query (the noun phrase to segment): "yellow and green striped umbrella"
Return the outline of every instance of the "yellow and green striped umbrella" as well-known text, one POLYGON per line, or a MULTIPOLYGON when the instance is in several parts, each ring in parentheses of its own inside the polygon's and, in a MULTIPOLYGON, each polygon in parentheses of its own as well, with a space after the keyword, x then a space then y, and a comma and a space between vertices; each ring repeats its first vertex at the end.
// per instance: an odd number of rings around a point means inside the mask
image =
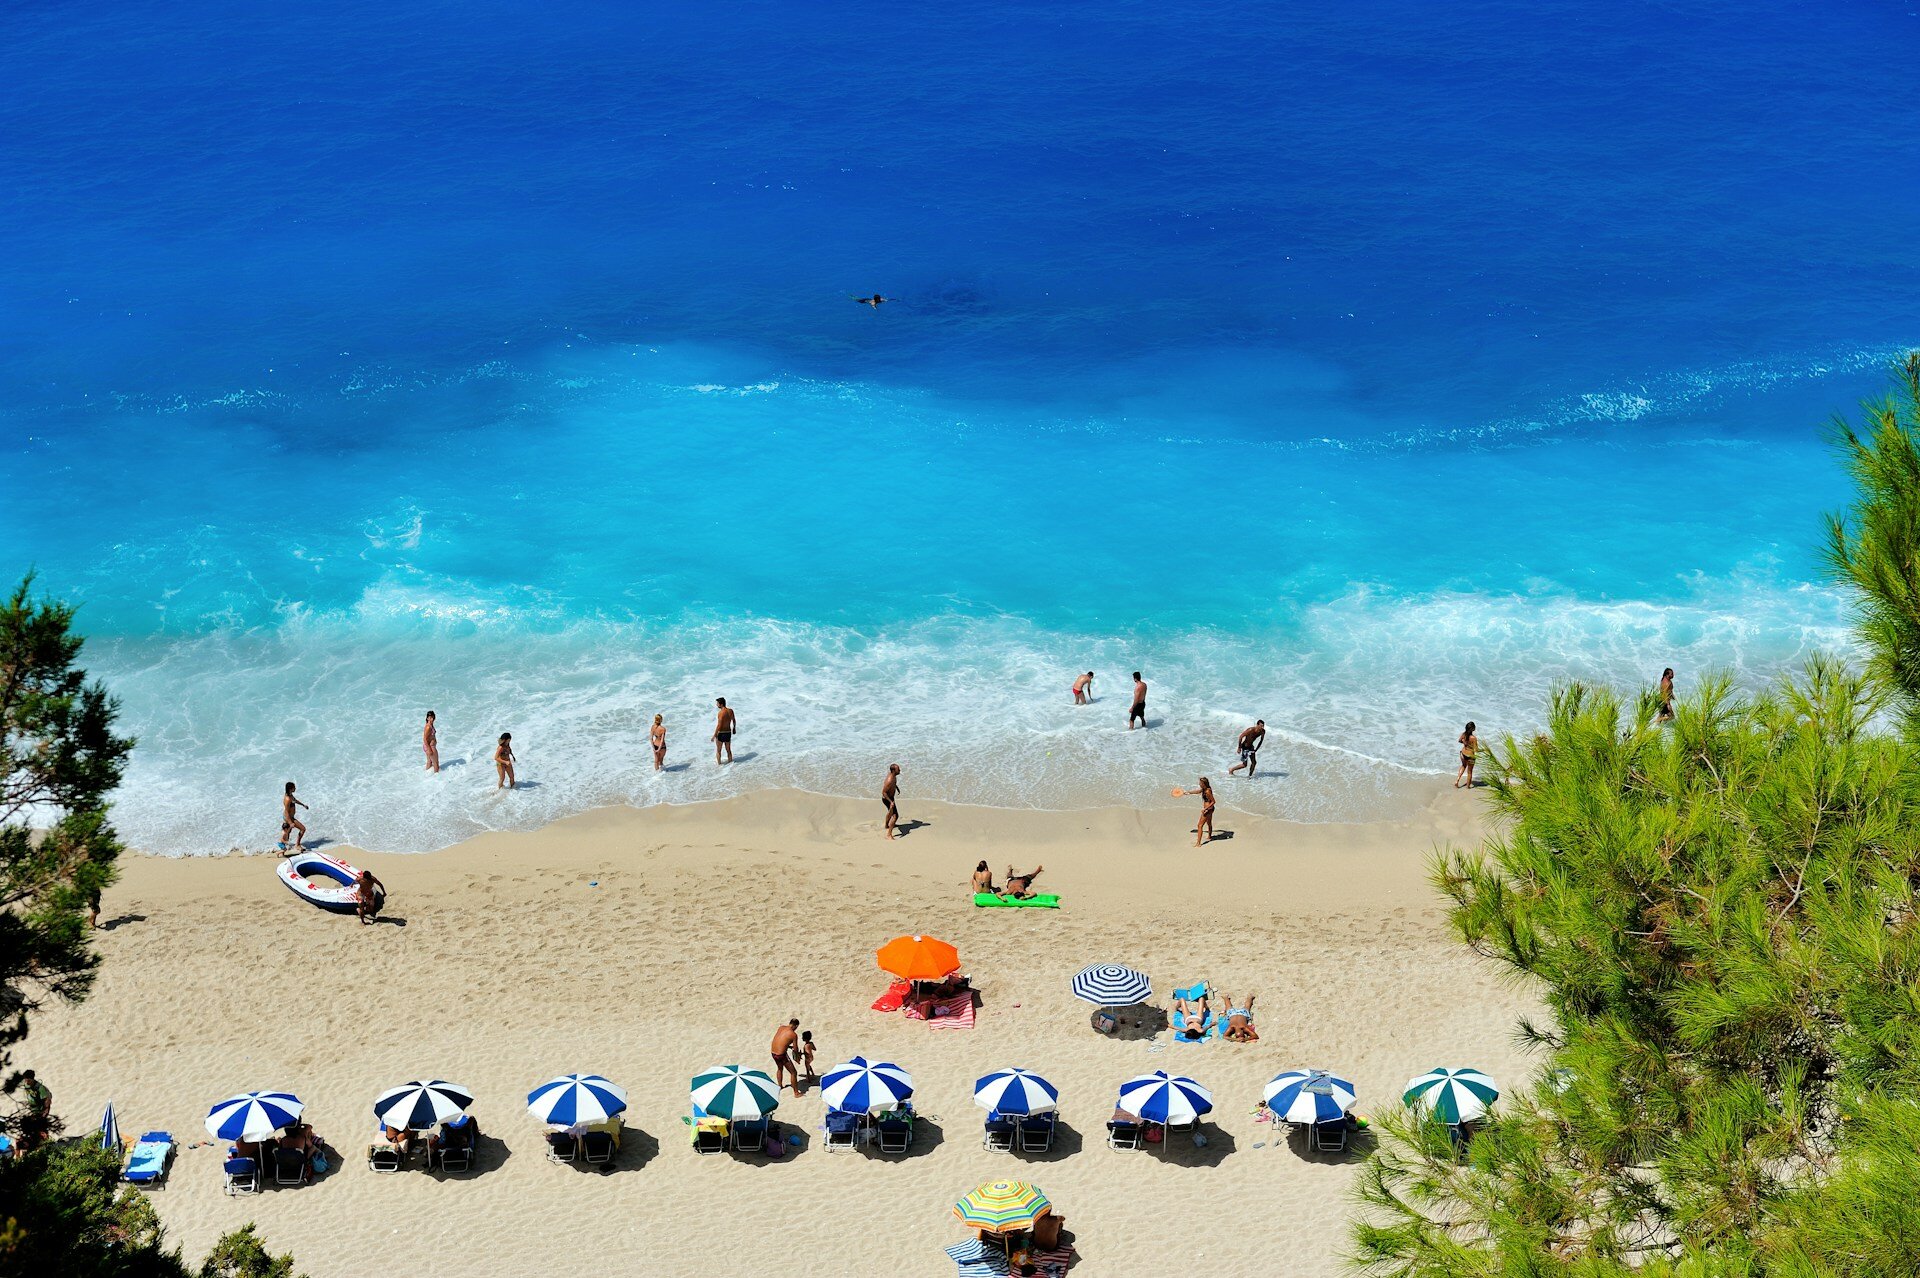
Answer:
POLYGON ((1028 1182, 1003 1180, 984 1183, 956 1202, 953 1209, 955 1217, 965 1226, 1000 1233, 1032 1228, 1036 1220, 1050 1210, 1050 1201, 1041 1191, 1028 1182))

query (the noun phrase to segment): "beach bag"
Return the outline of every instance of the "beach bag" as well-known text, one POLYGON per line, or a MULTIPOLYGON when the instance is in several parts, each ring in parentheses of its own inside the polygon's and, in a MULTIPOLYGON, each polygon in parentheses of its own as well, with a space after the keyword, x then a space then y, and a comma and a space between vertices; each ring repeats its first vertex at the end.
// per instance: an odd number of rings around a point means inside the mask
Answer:
POLYGON ((317 1152, 312 1156, 311 1164, 313 1172, 317 1175, 323 1175, 328 1171, 330 1165, 324 1156, 317 1152))
POLYGON ((1112 1015, 1103 1012, 1097 1015, 1093 1023, 1094 1029, 1103 1034, 1112 1034, 1117 1026, 1116 1020, 1112 1015))
POLYGON ((785 1142, 769 1128, 764 1147, 765 1156, 771 1159, 778 1159, 783 1157, 786 1150, 785 1142))

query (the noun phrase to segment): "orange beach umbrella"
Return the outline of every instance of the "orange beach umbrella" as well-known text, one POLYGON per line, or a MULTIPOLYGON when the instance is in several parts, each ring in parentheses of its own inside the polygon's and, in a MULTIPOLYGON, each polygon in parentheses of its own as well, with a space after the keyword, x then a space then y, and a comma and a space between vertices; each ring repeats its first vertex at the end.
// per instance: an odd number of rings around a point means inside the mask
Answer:
POLYGON ((961 965, 955 947, 943 941, 915 935, 898 937, 883 945, 876 954, 878 966, 883 970, 904 980, 921 981, 939 980, 957 971, 961 965))

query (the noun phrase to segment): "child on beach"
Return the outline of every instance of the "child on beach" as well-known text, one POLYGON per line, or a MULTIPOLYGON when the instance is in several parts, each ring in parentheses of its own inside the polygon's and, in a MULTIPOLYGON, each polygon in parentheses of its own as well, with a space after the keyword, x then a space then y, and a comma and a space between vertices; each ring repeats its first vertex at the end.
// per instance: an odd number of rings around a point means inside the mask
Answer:
POLYGON ((496 789, 503 788, 513 789, 516 785, 514 766, 515 758, 511 743, 511 733, 502 733, 498 739, 494 760, 496 764, 497 776, 496 789))
POLYGON ((309 806, 295 796, 295 783, 289 780, 285 785, 283 799, 283 817, 279 850, 289 851, 289 840, 292 836, 292 851, 304 851, 304 838, 307 828, 297 817, 297 809, 309 806))
POLYGON ((817 1078, 814 1066, 815 1047, 811 1031, 803 1031, 800 1036, 800 1042, 798 1048, 801 1064, 804 1070, 804 1077, 808 1080, 813 1080, 817 1078))

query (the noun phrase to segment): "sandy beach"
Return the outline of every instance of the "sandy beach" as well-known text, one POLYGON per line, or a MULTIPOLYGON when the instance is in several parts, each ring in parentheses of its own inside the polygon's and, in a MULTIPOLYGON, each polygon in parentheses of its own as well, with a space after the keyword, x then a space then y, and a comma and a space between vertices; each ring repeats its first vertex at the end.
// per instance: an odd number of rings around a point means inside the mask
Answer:
POLYGON ((644 1274, 951 1274, 941 1249, 966 1237, 948 1214, 953 1199, 986 1178, 1032 1179, 1065 1215, 1086 1275, 1173 1272, 1338 1274, 1357 1155, 1306 1157, 1253 1116, 1263 1082, 1285 1067, 1328 1067, 1357 1083, 1363 1115, 1393 1104, 1407 1078, 1433 1065, 1478 1065, 1511 1087, 1529 1070, 1510 1033, 1528 1002, 1448 936, 1423 863, 1437 842, 1477 840, 1476 801, 1439 783, 1411 817, 1366 825, 1292 825, 1220 811, 1222 839, 1196 851, 1182 811, 1023 812, 905 802, 911 833, 890 845, 879 836, 879 805, 784 791, 697 806, 598 810, 531 833, 490 834, 434 854, 393 857, 328 847, 388 883, 390 917, 369 928, 300 903, 275 879, 273 855, 167 859, 129 855, 103 910, 103 972, 88 1003, 41 1013, 20 1057, 50 1083, 70 1133, 91 1127, 110 1097, 128 1134, 161 1127, 198 1142, 209 1103, 245 1088, 291 1088, 346 1162, 311 1186, 224 1197, 218 1148, 185 1148, 157 1205, 174 1241, 196 1257, 222 1232, 251 1220, 310 1275, 606 1272, 644 1274), (695 1156, 683 1127, 689 1077, 714 1063, 767 1067, 770 1035, 791 1014, 815 1034, 822 1070, 858 1052, 899 1063, 914 1075, 923 1122, 909 1156, 823 1150, 818 1091, 784 1101, 776 1117, 807 1132, 807 1146, 783 1160, 695 1156), (1237 996, 1257 993, 1257 1045, 1102 1038, 1068 988, 1072 973, 1094 961, 1126 962, 1152 974, 1157 1005, 1177 986, 1204 979, 1237 996), (476 1175, 374 1174, 363 1163, 376 1092, 412 1078, 437 1076, 471 1087, 487 1139, 476 1175), (629 1131, 613 1175, 550 1164, 523 1097, 540 1080, 571 1070, 601 1072, 630 1090, 629 1131), (892 936, 919 931, 953 941, 982 996, 975 1029, 943 1031, 868 1008, 887 985, 873 950, 892 936), (1126 1153, 1105 1148, 1103 1125, 1122 1080, 1154 1068, 1178 1069, 1214 1090, 1209 1142, 1126 1153), (1009 1064, 1039 1070, 1059 1086, 1065 1131, 1050 1155, 984 1151, 972 1081, 1009 1064), (981 857, 995 870, 1046 864, 1038 889, 1063 894, 1061 911, 974 909, 964 883, 981 857))

